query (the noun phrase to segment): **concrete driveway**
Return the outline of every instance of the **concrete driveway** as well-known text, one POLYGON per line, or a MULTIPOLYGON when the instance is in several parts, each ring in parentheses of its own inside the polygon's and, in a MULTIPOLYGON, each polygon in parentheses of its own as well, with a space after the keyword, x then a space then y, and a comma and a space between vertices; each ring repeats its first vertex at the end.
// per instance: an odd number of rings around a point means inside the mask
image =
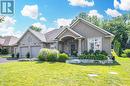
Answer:
POLYGON ((15 59, 11 60, 13 59, 9 60, 6 58, 0 58, 0 63, 12 62, 13 62, 18 60, 13 60, 15 59))

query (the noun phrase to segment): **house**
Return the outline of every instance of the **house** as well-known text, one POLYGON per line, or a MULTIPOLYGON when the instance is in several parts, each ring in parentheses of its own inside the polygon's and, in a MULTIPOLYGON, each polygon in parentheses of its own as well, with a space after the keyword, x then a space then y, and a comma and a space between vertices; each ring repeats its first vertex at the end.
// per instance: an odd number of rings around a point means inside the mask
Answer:
POLYGON ((15 53, 20 53, 20 57, 25 57, 25 55, 29 52, 31 56, 32 57, 36 57, 41 48, 46 48, 57 49, 60 51, 67 53, 71 55, 73 54, 72 52, 76 50, 79 56, 83 51, 88 50, 99 50, 103 51, 102 50, 106 51, 110 56, 111 54, 111 43, 113 39, 114 35, 100 28, 81 18, 77 18, 70 26, 60 27, 59 29, 55 29, 46 33, 43 34, 39 32, 29 29, 25 32, 23 36, 19 39, 16 46, 15 47, 15 53))
POLYGON ((9 53, 12 53, 14 49, 13 50, 14 47, 13 46, 17 43, 18 39, 17 37, 11 36, 3 36, 5 37, 0 37, 0 48, 5 48, 9 50, 9 53))

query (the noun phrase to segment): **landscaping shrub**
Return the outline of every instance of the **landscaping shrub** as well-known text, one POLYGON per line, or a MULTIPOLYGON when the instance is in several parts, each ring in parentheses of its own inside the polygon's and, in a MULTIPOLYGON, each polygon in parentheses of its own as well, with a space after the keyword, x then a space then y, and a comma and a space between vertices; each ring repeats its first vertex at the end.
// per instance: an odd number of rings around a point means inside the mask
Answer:
POLYGON ((107 54, 106 51, 101 51, 101 55, 102 54, 106 56, 108 56, 108 52, 107 54))
POLYGON ((13 52, 11 56, 13 59, 15 56, 15 54, 13 52))
POLYGON ((6 55, 9 53, 8 50, 9 49, 4 48, 1 50, 1 54, 6 55))
POLYGON ((26 58, 30 58, 30 54, 29 51, 26 55, 26 58))
POLYGON ((59 56, 59 51, 55 49, 51 49, 53 50, 50 50, 47 57, 47 61, 53 61, 51 62, 57 61, 57 60, 59 56))
POLYGON ((107 60, 107 56, 106 56, 102 54, 98 54, 97 56, 96 54, 96 60, 107 60))
POLYGON ((72 55, 77 56, 77 51, 73 51, 72 54, 72 55))
POLYGON ((81 55, 80 54, 78 58, 81 59, 86 59, 86 56, 88 55, 82 54, 81 55))
POLYGON ((38 59, 42 61, 56 61, 58 57, 59 53, 59 51, 55 49, 48 49, 44 48, 42 49, 41 49, 38 55, 38 59))
POLYGON ((107 60, 107 56, 103 54, 90 54, 84 55, 86 54, 81 54, 79 57, 79 59, 85 59, 98 60, 107 60))
POLYGON ((130 53, 127 53, 127 57, 130 57, 130 53))
POLYGON ((16 58, 19 58, 19 53, 17 53, 16 56, 16 58))
POLYGON ((67 54, 63 53, 61 54, 59 54, 58 61, 61 62, 65 62, 68 58, 69 60, 69 56, 67 54))
POLYGON ((96 54, 100 54, 102 52, 100 50, 96 50, 95 53, 96 54))
POLYGON ((94 52, 94 50, 89 50, 89 54, 93 54, 94 52))
POLYGON ((128 56, 126 54, 122 54, 121 57, 125 57, 124 58, 128 56))
POLYGON ((83 54, 87 55, 88 53, 88 51, 86 50, 81 54, 83 54))
POLYGON ((38 59, 42 61, 47 61, 47 58, 49 53, 49 49, 44 48, 42 49, 41 49, 38 55, 38 59))
POLYGON ((118 56, 121 56, 122 52, 121 43, 116 40, 115 39, 114 46, 114 50, 118 56))
POLYGON ((127 50, 124 50, 122 55, 120 56, 125 57, 130 57, 130 49, 125 49, 127 50))

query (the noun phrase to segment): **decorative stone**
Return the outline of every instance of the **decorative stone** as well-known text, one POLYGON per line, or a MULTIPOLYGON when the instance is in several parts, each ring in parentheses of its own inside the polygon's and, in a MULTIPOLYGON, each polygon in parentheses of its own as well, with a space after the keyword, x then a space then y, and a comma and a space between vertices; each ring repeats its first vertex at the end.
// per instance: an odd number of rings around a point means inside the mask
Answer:
POLYGON ((115 72, 109 72, 109 73, 114 75, 119 73, 115 72))
POLYGON ((88 74, 88 76, 93 77, 99 76, 96 74, 88 74))

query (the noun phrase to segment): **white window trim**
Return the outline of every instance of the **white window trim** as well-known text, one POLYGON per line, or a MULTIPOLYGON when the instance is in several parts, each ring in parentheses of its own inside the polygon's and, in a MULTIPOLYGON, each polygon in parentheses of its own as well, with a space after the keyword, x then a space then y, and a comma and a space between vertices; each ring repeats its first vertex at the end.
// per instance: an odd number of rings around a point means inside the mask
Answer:
MULTIPOLYGON (((102 51, 102 37, 90 37, 92 38, 87 38, 87 47, 89 52, 90 48, 89 45, 90 47, 89 43, 90 39, 94 39, 99 38, 101 39, 101 42, 100 51, 102 51)), ((96 51, 95 48, 95 39, 94 42, 94 51, 96 51)))

